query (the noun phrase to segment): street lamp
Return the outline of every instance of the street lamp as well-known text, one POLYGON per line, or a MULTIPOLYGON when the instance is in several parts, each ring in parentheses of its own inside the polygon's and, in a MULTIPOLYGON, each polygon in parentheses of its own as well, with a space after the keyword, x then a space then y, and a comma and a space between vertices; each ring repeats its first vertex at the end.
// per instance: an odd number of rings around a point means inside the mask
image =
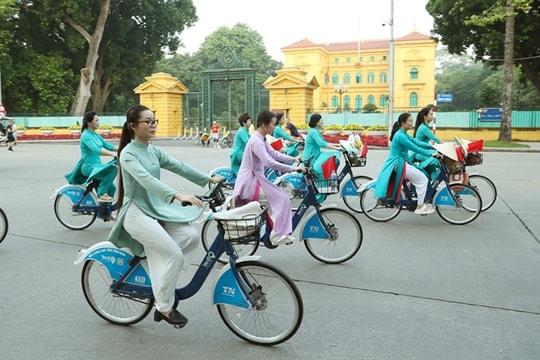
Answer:
MULTIPOLYGON (((389 53, 389 84, 388 107, 388 141, 390 145, 390 137, 392 130, 393 123, 394 101, 394 62, 395 64, 394 55, 394 28, 393 30, 394 22, 394 0, 390 0, 390 19, 387 24, 389 25, 390 30, 389 53)), ((383 22, 383 26, 387 25, 383 22)))
POLYGON ((342 107, 342 94, 347 92, 348 90, 348 86, 344 85, 343 83, 339 83, 338 85, 334 87, 335 92, 339 94, 340 98, 339 105, 340 112, 342 112, 343 108, 342 107))

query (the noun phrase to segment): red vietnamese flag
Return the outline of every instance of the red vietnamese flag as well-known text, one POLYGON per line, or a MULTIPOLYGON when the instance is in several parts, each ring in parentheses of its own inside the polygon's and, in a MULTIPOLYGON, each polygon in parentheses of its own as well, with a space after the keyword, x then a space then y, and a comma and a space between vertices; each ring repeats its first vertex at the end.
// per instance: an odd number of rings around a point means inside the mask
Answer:
POLYGON ((332 156, 326 160, 322 165, 321 167, 323 172, 324 179, 329 179, 331 175, 332 171, 334 171, 337 169, 336 162, 336 156, 332 156))

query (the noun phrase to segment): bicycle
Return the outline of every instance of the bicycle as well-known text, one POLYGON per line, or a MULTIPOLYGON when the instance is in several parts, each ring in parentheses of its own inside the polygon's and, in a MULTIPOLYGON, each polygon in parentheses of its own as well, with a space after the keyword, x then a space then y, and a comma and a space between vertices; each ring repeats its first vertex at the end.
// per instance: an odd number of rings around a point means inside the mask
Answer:
MULTIPOLYGON (((259 232, 266 226, 266 208, 257 217, 249 220, 251 225, 257 223, 252 232, 244 234, 239 238, 226 238, 224 229, 225 221, 220 222, 219 233, 204 256, 196 272, 188 284, 175 290, 176 297, 174 307, 178 307, 178 302, 191 297, 199 291, 208 277, 218 258, 225 252, 228 256, 228 265, 222 269, 212 291, 212 301, 226 327, 239 337, 251 343, 261 345, 274 345, 282 343, 292 337, 299 328, 303 317, 303 300, 295 283, 281 270, 254 257, 239 260, 232 246, 233 242, 242 242, 246 238, 258 237, 259 232)), ((125 248, 120 249, 105 240, 79 252, 75 264, 84 263, 81 276, 82 289, 86 300, 94 312, 108 322, 119 325, 131 325, 139 322, 149 314, 154 304, 154 299, 145 258, 134 256, 125 248)), ((224 196, 218 183, 206 196, 198 197, 212 208, 219 206, 223 201, 224 196)), ((239 219, 234 221, 247 221, 239 219)))
MULTIPOLYGON (((449 182, 449 175, 461 168, 461 164, 445 156, 438 159, 440 170, 436 178, 428 183, 425 199, 427 203, 432 201, 439 216, 448 223, 456 225, 463 225, 474 221, 482 211, 482 200, 480 194, 471 186, 466 184, 449 182)), ((365 215, 372 220, 378 222, 386 222, 393 219, 404 209, 412 212, 416 209, 417 203, 414 187, 406 178, 402 185, 400 200, 387 198, 383 199, 375 197, 376 179, 364 185, 361 191, 360 204, 365 215)))
MULTIPOLYGON (((91 174, 86 182, 80 185, 72 184, 65 185, 54 191, 50 198, 55 198, 54 203, 54 212, 55 216, 60 223, 67 228, 73 230, 82 230, 88 228, 98 217, 104 221, 111 221, 113 211, 117 210, 117 203, 110 203, 100 202, 95 190, 99 184, 98 180, 94 178, 97 172, 91 174)), ((114 159, 107 163, 103 170, 111 166, 116 166, 118 160, 114 159)))
POLYGON ((9 222, 8 224, 8 219, 5 213, 1 207, 0 210, 0 244, 6 237, 8 232, 9 222))
MULTIPOLYGON (((222 177, 224 180, 223 186, 227 189, 232 190, 236 182, 236 176, 230 167, 222 166, 209 171, 212 177, 216 175, 222 177)), ((269 180, 273 182, 277 180, 282 174, 278 171, 273 169, 267 168, 265 170, 265 175, 269 180)))
MULTIPOLYGON (((304 162, 307 170, 304 174, 307 191, 301 203, 292 214, 293 231, 297 228, 310 207, 314 208, 300 228, 300 241, 303 241, 308 253, 317 260, 327 264, 338 264, 349 260, 359 251, 363 240, 363 232, 360 222, 350 213, 340 208, 328 207, 323 209, 315 196, 320 193, 338 193, 338 188, 333 185, 331 180, 317 180, 315 174, 310 165, 311 159, 304 162)), ((261 244, 270 249, 274 249, 278 246, 271 245, 270 238, 271 227, 267 226, 266 231, 261 237, 234 247, 237 254, 246 255, 253 255, 261 244)), ((204 222, 201 232, 201 238, 203 247, 207 252, 210 247, 209 239, 214 237, 217 229, 213 224, 215 223, 212 216, 204 222)), ((223 257, 217 260, 222 263, 226 263, 227 259, 223 257)))
POLYGON ((225 135, 219 140, 219 146, 224 149, 225 148, 232 148, 234 142, 234 138, 235 134, 234 135, 233 131, 227 131, 227 134, 223 134, 225 135))
MULTIPOLYGON (((361 213, 360 200, 360 189, 362 185, 372 180, 372 178, 364 175, 354 175, 353 170, 354 167, 364 167, 367 163, 367 159, 365 153, 358 157, 353 157, 347 149, 342 145, 341 152, 344 156, 345 160, 344 165, 338 173, 337 178, 339 185, 343 184, 340 188, 339 193, 345 204, 349 209, 357 213, 361 213), (350 177, 344 184, 343 182, 346 176, 350 177)), ((291 173, 283 176, 275 183, 286 192, 287 192, 292 200, 297 202, 305 196, 307 192, 307 186, 304 177, 300 174, 291 173)), ((296 203, 294 207, 296 208, 296 203)))
POLYGON ((464 158, 464 164, 463 173, 467 174, 467 184, 479 192, 482 198, 482 211, 485 211, 491 208, 494 204, 497 198, 497 189, 492 180, 485 176, 478 173, 470 173, 466 169, 467 166, 471 167, 472 166, 481 165, 483 162, 483 154, 480 152, 471 152, 464 158))

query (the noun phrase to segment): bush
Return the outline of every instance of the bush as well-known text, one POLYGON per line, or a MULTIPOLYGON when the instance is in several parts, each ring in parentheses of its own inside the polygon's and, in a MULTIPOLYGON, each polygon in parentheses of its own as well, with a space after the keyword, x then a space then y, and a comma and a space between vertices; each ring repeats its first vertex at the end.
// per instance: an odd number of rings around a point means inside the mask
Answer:
POLYGON ((111 125, 100 125, 99 128, 101 130, 113 130, 113 126, 111 125))
POLYGON ((56 129, 52 126, 43 126, 38 129, 40 130, 54 130, 56 129))
POLYGON ((81 130, 81 125, 72 125, 68 127, 68 130, 81 130))
POLYGON ((302 124, 294 125, 298 128, 296 129, 305 130, 309 129, 309 126, 307 124, 303 123, 302 124))
POLYGON ((367 128, 368 131, 388 131, 388 126, 384 125, 373 125, 367 128))
POLYGON ((356 130, 360 131, 364 130, 364 127, 358 124, 349 124, 344 127, 344 130, 356 130))
POLYGON ((326 126, 325 125, 324 130, 343 130, 343 126, 335 124, 332 125, 326 126))

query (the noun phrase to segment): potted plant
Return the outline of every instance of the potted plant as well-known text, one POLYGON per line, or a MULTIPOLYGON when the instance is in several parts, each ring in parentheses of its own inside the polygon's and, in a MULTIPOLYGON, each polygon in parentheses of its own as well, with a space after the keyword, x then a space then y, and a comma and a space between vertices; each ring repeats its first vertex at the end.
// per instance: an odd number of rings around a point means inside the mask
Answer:
POLYGON ((384 136, 388 134, 388 126, 384 125, 372 125, 367 128, 369 136, 384 136))
POLYGON ((79 125, 72 125, 68 127, 68 129, 72 135, 79 135, 81 132, 81 126, 79 125))
POLYGON ((27 128, 23 125, 17 125, 17 135, 23 135, 25 133, 26 129, 27 128))
POLYGON ((40 132, 44 135, 49 135, 53 133, 54 133, 55 129, 53 126, 43 126, 39 128, 40 132))
POLYGON ((331 135, 335 136, 341 134, 341 133, 343 130, 343 126, 335 124, 332 125, 326 126, 325 126, 324 130, 327 135, 331 135))
POLYGON ((108 135, 112 132, 113 128, 111 125, 100 125, 99 127, 100 133, 104 135, 108 135))
POLYGON ((343 128, 344 132, 346 135, 350 135, 355 131, 359 133, 363 131, 364 129, 364 127, 358 124, 348 124, 343 128))
POLYGON ((309 126, 307 124, 304 123, 296 125, 297 128, 299 133, 302 134, 307 134, 308 130, 309 130, 309 126))

